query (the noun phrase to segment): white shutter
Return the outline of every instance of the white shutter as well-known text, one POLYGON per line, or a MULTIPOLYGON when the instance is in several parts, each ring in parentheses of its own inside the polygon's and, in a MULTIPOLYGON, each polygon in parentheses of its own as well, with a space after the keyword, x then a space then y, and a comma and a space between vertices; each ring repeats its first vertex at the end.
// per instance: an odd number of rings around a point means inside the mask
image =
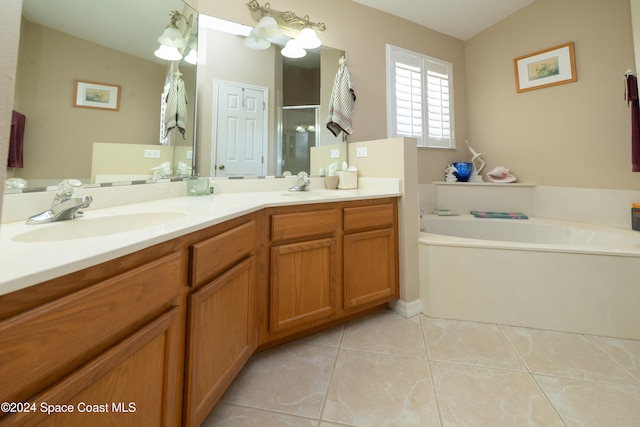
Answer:
POLYGON ((441 148, 451 148, 452 136, 452 121, 450 91, 450 67, 441 62, 430 59, 426 60, 427 68, 426 76, 427 82, 427 105, 428 141, 426 146, 441 148))
POLYGON ((420 147, 447 148, 455 148, 455 141, 453 137, 453 125, 452 64, 389 45, 387 45, 387 61, 388 133, 390 137, 402 136, 416 138, 420 147))

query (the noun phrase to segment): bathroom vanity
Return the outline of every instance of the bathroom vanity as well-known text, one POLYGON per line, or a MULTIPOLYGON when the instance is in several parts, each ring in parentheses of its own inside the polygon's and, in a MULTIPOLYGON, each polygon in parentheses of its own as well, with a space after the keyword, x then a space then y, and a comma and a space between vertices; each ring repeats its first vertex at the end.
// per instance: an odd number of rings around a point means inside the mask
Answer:
MULTIPOLYGON (((199 197, 150 202, 136 209, 160 210, 163 205, 199 212, 157 227, 121 234, 119 242, 128 241, 125 255, 110 247, 118 244, 109 237, 88 238, 75 244, 98 245, 102 241, 107 254, 87 256, 91 260, 113 258, 0 295, 0 402, 14 402, 0 417, 0 425, 53 425, 190 426, 199 426, 253 353, 384 307, 388 302, 398 298, 398 230, 396 193, 356 191, 348 192, 333 191, 321 196, 288 196, 284 194, 199 197)), ((3 224, 3 239, 18 233, 3 224)))

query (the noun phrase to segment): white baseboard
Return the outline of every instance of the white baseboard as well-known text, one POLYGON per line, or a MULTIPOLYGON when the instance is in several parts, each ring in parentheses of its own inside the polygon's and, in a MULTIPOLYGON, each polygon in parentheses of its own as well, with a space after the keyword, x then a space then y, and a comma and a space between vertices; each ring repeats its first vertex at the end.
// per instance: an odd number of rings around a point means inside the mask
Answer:
POLYGON ((422 305, 419 299, 409 302, 398 299, 390 302, 389 307, 394 311, 406 318, 412 317, 422 313, 422 305))

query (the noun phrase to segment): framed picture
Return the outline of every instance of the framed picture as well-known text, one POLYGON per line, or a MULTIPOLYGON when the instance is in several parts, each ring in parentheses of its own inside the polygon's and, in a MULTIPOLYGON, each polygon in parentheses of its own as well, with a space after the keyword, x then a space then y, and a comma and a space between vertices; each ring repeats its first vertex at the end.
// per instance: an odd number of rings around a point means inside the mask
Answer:
POLYGON ((120 98, 121 86, 103 83, 81 81, 75 80, 75 88, 74 107, 83 108, 104 109, 106 110, 119 111, 120 105, 120 98))
POLYGON ((577 81, 573 41, 565 44, 548 49, 540 51, 514 59, 514 64, 516 84, 516 90, 518 93, 577 81))

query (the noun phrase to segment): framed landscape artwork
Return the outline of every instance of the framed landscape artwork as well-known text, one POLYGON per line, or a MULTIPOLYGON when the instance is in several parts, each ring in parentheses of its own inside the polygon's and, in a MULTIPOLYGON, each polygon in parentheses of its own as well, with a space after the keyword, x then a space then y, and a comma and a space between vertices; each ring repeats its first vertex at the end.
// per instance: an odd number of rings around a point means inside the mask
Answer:
POLYGON ((577 81, 577 79, 573 41, 565 44, 523 56, 514 59, 514 64, 516 83, 516 90, 518 93, 577 81))
POLYGON ((75 85, 74 107, 83 108, 103 109, 106 110, 119 111, 120 105, 121 86, 117 85, 76 80, 75 85))

